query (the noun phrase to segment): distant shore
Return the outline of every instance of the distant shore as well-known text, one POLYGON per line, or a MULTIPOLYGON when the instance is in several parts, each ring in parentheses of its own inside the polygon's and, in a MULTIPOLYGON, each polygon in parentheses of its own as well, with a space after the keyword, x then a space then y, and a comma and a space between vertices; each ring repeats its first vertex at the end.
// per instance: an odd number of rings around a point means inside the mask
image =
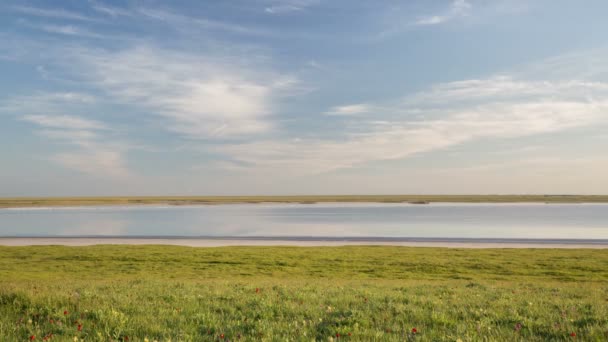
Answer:
POLYGON ((111 245, 166 245, 196 247, 258 246, 326 247, 351 246, 388 246, 421 247, 466 248, 478 249, 483 248, 548 248, 571 249, 608 249, 608 240, 588 240, 496 239, 475 239, 403 238, 320 238, 293 238, 253 237, 249 238, 231 237, 208 238, 166 237, 1 237, 0 246, 44 246, 53 245, 76 246, 111 245))
POLYGON ((128 205, 200 205, 278 203, 297 203, 302 204, 329 203, 407 203, 421 205, 432 203, 608 203, 608 195, 317 195, 309 196, 179 196, 135 197, 44 197, 0 198, 0 208, 54 207, 79 206, 128 205))

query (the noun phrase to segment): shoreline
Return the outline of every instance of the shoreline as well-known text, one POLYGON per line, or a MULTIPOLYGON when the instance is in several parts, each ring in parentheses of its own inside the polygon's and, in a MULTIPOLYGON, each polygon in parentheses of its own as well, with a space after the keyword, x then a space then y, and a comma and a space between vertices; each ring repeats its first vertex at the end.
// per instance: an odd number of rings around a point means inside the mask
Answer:
POLYGON ((524 203, 557 204, 604 203, 608 203, 608 195, 305 195, 301 196, 136 196, 114 197, 38 197, 0 198, 0 209, 5 208, 67 207, 118 205, 148 205, 152 204, 176 206, 191 205, 249 204, 276 204, 285 203, 308 205, 320 203, 369 203, 422 205, 440 203, 524 203))
POLYGON ((510 239, 456 239, 422 238, 325 238, 251 237, 195 237, 189 238, 181 237, 68 237, 0 237, 0 246, 48 246, 52 245, 71 246, 118 245, 162 245, 194 247, 264 246, 307 247, 373 246, 429 247, 479 249, 521 249, 532 248, 555 249, 608 249, 608 240, 602 240, 595 241, 591 240, 510 239))

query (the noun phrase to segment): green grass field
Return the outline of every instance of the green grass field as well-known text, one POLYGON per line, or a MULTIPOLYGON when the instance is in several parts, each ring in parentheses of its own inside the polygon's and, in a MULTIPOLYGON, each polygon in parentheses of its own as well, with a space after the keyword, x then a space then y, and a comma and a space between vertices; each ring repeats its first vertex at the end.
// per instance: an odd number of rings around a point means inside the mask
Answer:
POLYGON ((608 196, 604 195, 335 195, 317 196, 209 196, 163 197, 60 197, 38 198, 0 198, 0 208, 54 206, 77 206, 100 205, 158 204, 181 205, 204 204, 260 203, 301 203, 305 204, 327 202, 364 202, 397 203, 461 202, 470 203, 502 203, 525 202, 552 203, 608 203, 608 196))
POLYGON ((0 341, 11 341, 46 340, 53 341, 440 341, 606 341, 608 337, 608 252, 604 250, 462 249, 389 247, 244 247, 198 248, 159 246, 105 246, 83 247, 42 246, 38 247, 0 247, 0 341))

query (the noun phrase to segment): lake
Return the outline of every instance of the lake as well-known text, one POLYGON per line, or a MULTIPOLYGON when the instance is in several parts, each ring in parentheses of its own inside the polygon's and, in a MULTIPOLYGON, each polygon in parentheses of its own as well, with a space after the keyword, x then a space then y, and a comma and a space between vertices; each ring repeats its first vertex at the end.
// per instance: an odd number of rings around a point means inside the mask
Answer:
POLYGON ((367 238, 392 239, 404 238, 455 239, 544 239, 608 240, 608 204, 474 204, 446 203, 436 204, 324 203, 320 204, 250 204, 183 206, 121 206, 54 208, 30 208, 0 209, 0 236, 9 237, 117 236, 124 237, 272 237, 362 239, 367 238))

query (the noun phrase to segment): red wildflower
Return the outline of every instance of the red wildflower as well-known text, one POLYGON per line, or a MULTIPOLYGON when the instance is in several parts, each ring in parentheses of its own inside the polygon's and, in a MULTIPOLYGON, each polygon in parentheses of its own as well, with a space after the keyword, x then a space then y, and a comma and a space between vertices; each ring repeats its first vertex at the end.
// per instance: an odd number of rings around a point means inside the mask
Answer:
POLYGON ((64 313, 62 314, 67 315, 70 313, 67 311, 68 310, 64 311, 64 313))
POLYGON ((515 331, 519 332, 522 328, 522 324, 521 323, 517 323, 515 326, 515 331))
POLYGON ((411 332, 414 334, 416 334, 418 332, 416 328, 412 328, 411 332))
POLYGON ((576 337, 576 333, 575 332, 571 332, 570 336, 572 337, 576 337))
POLYGON ((258 289, 257 287, 255 291, 257 292, 255 293, 257 293, 261 292, 260 291, 259 287, 258 289))
POLYGON ((220 338, 223 339, 224 338, 224 334, 220 334, 220 338))
POLYGON ((31 335, 29 339, 31 341, 35 340, 36 338, 36 336, 35 335, 31 335))
POLYGON ((352 335, 351 332, 348 332, 348 336, 351 336, 352 335))
POLYGON ((336 338, 340 338, 340 334, 338 333, 336 333, 336 338))
POLYGON ((77 328, 78 331, 82 331, 82 324, 79 324, 77 328))

